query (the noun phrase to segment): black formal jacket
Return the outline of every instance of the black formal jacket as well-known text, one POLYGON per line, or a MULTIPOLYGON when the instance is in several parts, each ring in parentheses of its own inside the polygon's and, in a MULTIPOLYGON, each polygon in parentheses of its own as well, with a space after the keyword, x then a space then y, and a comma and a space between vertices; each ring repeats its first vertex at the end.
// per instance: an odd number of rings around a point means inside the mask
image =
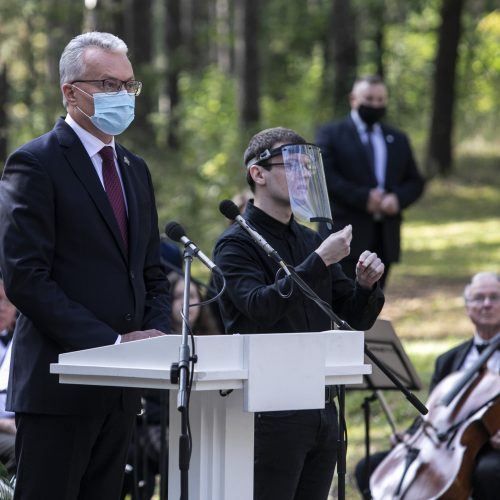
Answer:
POLYGON ((24 145, 8 158, 0 185, 0 263, 7 295, 20 311, 14 335, 7 408, 16 412, 51 414, 97 414, 118 406, 128 411, 136 411, 139 401, 137 391, 127 389, 59 384, 57 375, 49 374, 49 364, 58 361, 58 355, 65 352, 114 344, 118 335, 137 330, 156 328, 166 333, 169 329, 168 284, 159 254, 159 232, 151 177, 144 161, 117 144, 116 149, 127 199, 129 222, 129 250, 126 254, 116 219, 92 162, 74 131, 60 118, 52 131, 24 145))
MULTIPOLYGON (((219 237, 214 250, 214 261, 221 268, 226 280, 226 289, 219 302, 226 333, 266 333, 311 332, 327 330, 332 328, 330 317, 324 312, 294 284, 290 295, 292 284, 288 278, 280 278, 276 283, 276 274, 280 267, 238 224, 233 224, 219 237)), ((367 330, 373 325, 384 304, 384 296, 378 284, 371 290, 362 289, 357 283, 346 276, 338 263, 328 267, 314 250, 322 243, 321 237, 310 229, 297 223, 293 217, 288 224, 283 224, 255 206, 251 199, 247 205, 244 217, 270 244, 287 264, 294 266, 297 273, 315 292, 321 299, 331 306, 336 314, 356 329, 367 330)))
MULTIPOLYGON (((333 230, 337 231, 351 223, 353 227, 353 238, 351 244, 351 255, 355 260, 365 250, 371 248, 375 226, 372 214, 368 213, 366 209, 369 191, 377 186, 376 178, 368 158, 367 148, 363 145, 351 116, 341 121, 327 123, 318 129, 315 142, 321 149, 333 218, 333 230)), ((398 261, 400 256, 400 228, 402 220, 401 211, 418 199, 424 188, 424 180, 418 171, 408 139, 404 133, 381 123, 382 130, 387 148, 387 158, 385 182, 385 190, 398 196, 401 212, 394 216, 384 217, 382 223, 385 258, 386 263, 398 261)))
POLYGON ((452 373, 459 370, 463 363, 469 351, 473 346, 473 338, 467 341, 462 343, 439 356, 436 360, 434 372, 431 380, 429 392, 433 390, 439 382, 452 373))

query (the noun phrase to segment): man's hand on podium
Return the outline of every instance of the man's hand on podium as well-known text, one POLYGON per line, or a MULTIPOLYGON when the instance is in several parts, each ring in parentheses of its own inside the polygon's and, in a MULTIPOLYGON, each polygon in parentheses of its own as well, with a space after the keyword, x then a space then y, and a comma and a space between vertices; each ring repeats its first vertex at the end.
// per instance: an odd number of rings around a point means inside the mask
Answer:
POLYGON ((158 330, 154 329, 142 331, 135 331, 125 334, 121 336, 121 343, 132 341, 139 340, 156 337, 164 335, 164 333, 158 330))

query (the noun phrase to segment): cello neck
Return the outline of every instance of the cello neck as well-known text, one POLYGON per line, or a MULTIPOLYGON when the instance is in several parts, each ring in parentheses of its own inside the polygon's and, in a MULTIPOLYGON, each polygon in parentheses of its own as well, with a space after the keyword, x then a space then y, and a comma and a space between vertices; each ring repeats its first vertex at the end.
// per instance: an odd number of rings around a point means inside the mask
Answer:
POLYGON ((441 400, 439 404, 445 406, 449 405, 461 390, 469 386, 480 373, 483 366, 485 366, 488 360, 500 345, 500 337, 497 337, 481 354, 475 363, 468 369, 464 372, 463 376, 459 379, 455 385, 441 400))

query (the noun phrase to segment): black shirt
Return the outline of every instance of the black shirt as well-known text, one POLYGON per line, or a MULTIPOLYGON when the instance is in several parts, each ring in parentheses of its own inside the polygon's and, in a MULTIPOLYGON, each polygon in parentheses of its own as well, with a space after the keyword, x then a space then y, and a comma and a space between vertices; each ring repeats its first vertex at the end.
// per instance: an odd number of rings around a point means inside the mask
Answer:
MULTIPOLYGON (((221 311, 226 333, 276 333, 325 331, 332 328, 330 318, 294 284, 292 295, 286 299, 280 296, 278 286, 283 291, 290 291, 290 279, 281 274, 279 282, 275 284, 275 274, 281 267, 265 253, 238 224, 234 224, 221 235, 214 248, 214 260, 225 276, 227 287, 220 301, 221 311)), ((378 285, 371 290, 362 289, 357 283, 345 276, 339 264, 334 264, 328 267, 314 250, 321 244, 321 237, 314 231, 297 223, 292 216, 288 224, 283 224, 256 207, 249 201, 244 217, 268 242, 288 265, 292 265, 300 276, 322 299, 331 304, 336 314, 357 330, 367 330, 373 325, 384 304, 384 296, 378 285)))

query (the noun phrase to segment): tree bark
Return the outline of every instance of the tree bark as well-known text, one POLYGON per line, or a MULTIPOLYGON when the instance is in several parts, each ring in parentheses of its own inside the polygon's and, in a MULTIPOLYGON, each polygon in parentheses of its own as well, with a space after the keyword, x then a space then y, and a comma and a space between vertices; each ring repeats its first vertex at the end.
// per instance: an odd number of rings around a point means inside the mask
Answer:
POLYGON ((353 83, 356 77, 358 58, 357 25, 355 13, 352 7, 351 0, 333 0, 332 5, 331 15, 328 38, 331 42, 331 57, 333 64, 334 73, 333 82, 333 108, 336 115, 344 114, 349 109, 348 98, 353 83))
POLYGON ((166 84, 167 94, 169 102, 169 121, 167 143, 173 149, 179 149, 179 138, 177 132, 178 121, 177 108, 180 102, 179 83, 179 78, 182 42, 181 23, 181 0, 167 0, 165 17, 166 33, 166 49, 167 61, 166 84))
POLYGON ((238 94, 240 125, 243 130, 251 130, 260 120, 260 110, 259 102, 260 94, 260 73, 258 41, 259 37, 259 28, 260 0, 235 0, 235 27, 236 43, 235 47, 236 63, 236 70, 238 85, 238 94))
POLYGON ((6 64, 0 64, 0 161, 2 165, 4 164, 8 153, 8 117, 6 112, 8 100, 8 87, 7 68, 6 64))
POLYGON ((452 168, 452 146, 453 114, 455 102, 455 91, 456 69, 458 54, 458 46, 462 32, 461 18, 464 4, 464 0, 443 0, 441 7, 441 23, 438 33, 438 44, 433 81, 433 90, 432 115, 425 167, 427 176, 431 177, 437 174, 448 174, 452 168))

